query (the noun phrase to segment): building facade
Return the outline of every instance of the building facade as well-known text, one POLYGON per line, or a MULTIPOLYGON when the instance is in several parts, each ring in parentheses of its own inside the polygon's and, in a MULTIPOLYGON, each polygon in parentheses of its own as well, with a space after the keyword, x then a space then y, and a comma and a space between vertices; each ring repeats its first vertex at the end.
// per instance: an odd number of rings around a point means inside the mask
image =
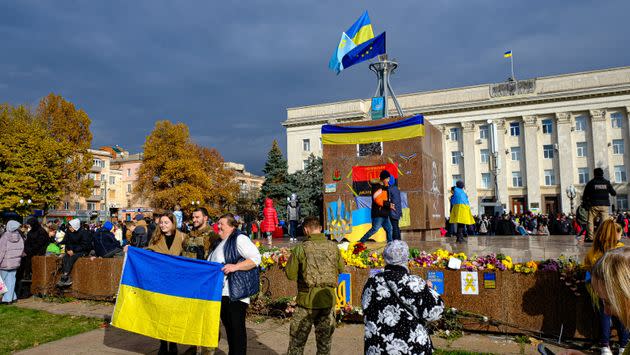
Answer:
POLYGON ((233 162, 224 162, 224 168, 225 168, 234 172, 234 179, 237 183, 239 187, 239 198, 251 198, 255 199, 257 198, 265 178, 253 174, 246 170, 244 164, 237 163, 233 162))
MULTIPOLYGON (((474 214, 493 213, 498 205, 517 214, 527 210, 544 213, 569 212, 579 203, 584 186, 593 176, 593 168, 602 167, 618 193, 613 202, 617 210, 628 210, 628 167, 630 163, 627 149, 630 144, 630 66, 517 81, 423 92, 402 95, 397 98, 406 115, 421 113, 430 122, 443 131, 444 173, 443 189, 447 192, 457 179, 465 182, 474 214), (567 193, 572 185, 578 194, 572 201, 567 193)), ((289 172, 303 169, 304 162, 311 153, 321 157, 321 125, 329 123, 369 120, 370 99, 355 100, 287 109, 287 120, 282 123, 287 129, 287 149, 289 172)))

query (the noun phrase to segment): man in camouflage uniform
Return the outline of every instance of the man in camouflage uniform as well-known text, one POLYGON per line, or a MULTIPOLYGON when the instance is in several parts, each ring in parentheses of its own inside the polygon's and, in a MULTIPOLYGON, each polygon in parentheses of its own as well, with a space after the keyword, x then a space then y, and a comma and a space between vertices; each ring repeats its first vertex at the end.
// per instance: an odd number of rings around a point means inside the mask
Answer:
POLYGON ((303 227, 307 240, 293 248, 290 258, 286 266, 285 272, 289 280, 297 280, 298 292, 296 300, 297 306, 292 318, 290 328, 290 341, 288 349, 288 355, 303 354, 305 345, 313 325, 314 325, 317 345, 317 354, 331 354, 332 337, 335 327, 335 320, 336 288, 339 273, 344 270, 344 263, 336 243, 328 240, 322 233, 322 227, 317 218, 310 217, 304 220, 303 227))
POLYGON ((212 246, 214 241, 218 239, 218 234, 217 236, 208 224, 209 215, 207 211, 204 207, 200 207, 192 212, 193 227, 189 233, 188 237, 184 242, 182 255, 188 257, 196 259, 204 260, 208 257, 210 247, 212 246))

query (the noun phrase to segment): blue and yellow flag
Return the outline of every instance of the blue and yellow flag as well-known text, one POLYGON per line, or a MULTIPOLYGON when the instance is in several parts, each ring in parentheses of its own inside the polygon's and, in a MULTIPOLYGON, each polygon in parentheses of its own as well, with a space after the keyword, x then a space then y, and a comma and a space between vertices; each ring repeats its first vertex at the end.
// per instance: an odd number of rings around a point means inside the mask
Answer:
POLYGON ((416 115, 406 119, 380 125, 372 126, 349 126, 323 125, 321 129, 322 143, 334 145, 347 144, 361 144, 391 141, 424 136, 425 132, 424 119, 422 115, 416 115))
POLYGON ((329 62, 329 68, 338 74, 345 68, 342 64, 342 58, 351 50, 355 47, 375 37, 374 35, 371 23, 367 10, 362 15, 347 31, 343 32, 340 41, 329 62))
POLYGON ((205 261, 167 255, 130 247, 127 252, 111 325, 119 328, 151 337, 176 343, 210 347, 217 347, 218 341, 222 290, 224 277, 221 264, 205 261))
POLYGON ((507 50, 504 54, 504 58, 508 58, 512 57, 512 52, 510 49, 508 52, 507 50))

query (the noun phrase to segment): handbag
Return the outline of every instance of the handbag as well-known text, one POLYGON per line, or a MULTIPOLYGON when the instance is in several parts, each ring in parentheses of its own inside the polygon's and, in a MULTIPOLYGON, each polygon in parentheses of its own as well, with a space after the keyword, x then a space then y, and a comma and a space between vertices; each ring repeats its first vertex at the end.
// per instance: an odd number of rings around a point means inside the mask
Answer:
POLYGON ((8 292, 8 289, 3 280, 1 276, 0 278, 0 295, 2 295, 7 292, 8 292))

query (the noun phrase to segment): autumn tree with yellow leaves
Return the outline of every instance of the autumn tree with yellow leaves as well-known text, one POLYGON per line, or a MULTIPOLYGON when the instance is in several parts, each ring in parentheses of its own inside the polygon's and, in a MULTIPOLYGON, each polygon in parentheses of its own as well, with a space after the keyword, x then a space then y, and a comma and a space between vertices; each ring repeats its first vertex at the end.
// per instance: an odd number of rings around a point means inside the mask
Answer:
POLYGON ((144 159, 138 171, 138 180, 134 191, 136 198, 142 198, 148 201, 152 207, 164 210, 172 210, 175 205, 180 205, 183 210, 190 212, 194 207, 191 201, 200 201, 200 205, 207 208, 213 217, 229 210, 236 200, 238 193, 238 186, 233 180, 233 173, 223 167, 223 157, 215 150, 199 146, 191 140, 188 127, 182 123, 175 123, 165 120, 156 122, 155 128, 147 138, 144 147, 144 159))
POLYGON ((40 102, 38 109, 34 112, 23 106, 0 105, 0 170, 0 211, 14 211, 26 216, 33 209, 47 209, 55 207, 64 195, 71 193, 84 196, 88 194, 90 182, 80 178, 89 172, 92 160, 87 151, 91 143, 92 135, 89 128, 91 120, 84 111, 76 109, 73 104, 54 94, 50 94, 40 102), (31 200, 31 205, 19 201, 31 200))

